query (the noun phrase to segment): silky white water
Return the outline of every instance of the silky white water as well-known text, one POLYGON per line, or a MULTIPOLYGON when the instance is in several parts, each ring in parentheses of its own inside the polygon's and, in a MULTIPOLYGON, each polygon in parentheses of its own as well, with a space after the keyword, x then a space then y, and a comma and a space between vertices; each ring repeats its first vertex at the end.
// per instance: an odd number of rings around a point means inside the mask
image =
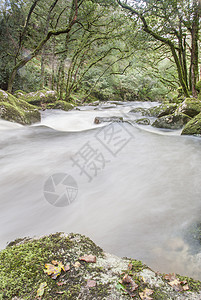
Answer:
MULTIPOLYGON (((0 245, 2 249, 9 242, 16 238, 27 236, 37 236, 64 230, 65 233, 76 232, 87 235, 106 251, 117 255, 130 257, 141 260, 156 271, 168 273, 175 272, 201 279, 201 257, 198 246, 186 234, 190 225, 201 220, 201 140, 197 138, 180 136, 180 131, 171 131, 157 130, 149 126, 139 126, 126 123, 119 123, 95 125, 93 121, 96 116, 122 116, 129 119, 140 117, 129 113, 130 108, 143 105, 147 107, 154 104, 132 103, 108 109, 95 110, 86 106, 80 111, 72 111, 68 112, 56 111, 43 112, 42 123, 31 126, 24 126, 0 120, 0 168, 1 172, 0 183, 0 245), (48 202, 44 194, 44 185, 53 174, 70 174, 77 183, 78 191, 76 199, 69 205, 62 207, 56 207, 48 202), (99 156, 99 160, 91 156, 91 167, 81 169, 71 161, 89 145, 99 156), (122 145, 118 140, 108 143, 104 138, 104 129, 110 133, 116 130, 121 136, 122 145), (90 177, 84 173, 90 173, 90 177)), ((63 193, 59 189, 56 193, 63 193)))

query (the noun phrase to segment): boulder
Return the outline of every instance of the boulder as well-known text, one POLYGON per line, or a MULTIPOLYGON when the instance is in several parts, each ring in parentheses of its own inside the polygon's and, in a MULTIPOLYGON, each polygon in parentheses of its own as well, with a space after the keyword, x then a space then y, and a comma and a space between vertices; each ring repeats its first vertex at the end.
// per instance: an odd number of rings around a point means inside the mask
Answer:
POLYGON ((97 124, 99 124, 105 122, 123 122, 123 117, 119 117, 114 116, 110 117, 97 117, 94 119, 94 123, 97 124))
POLYGON ((182 135, 192 135, 201 136, 201 113, 199 113, 199 114, 188 122, 185 126, 182 132, 182 135))
POLYGON ((190 117, 180 113, 181 114, 170 115, 164 116, 157 119, 155 121, 152 125, 152 126, 157 128, 174 129, 179 129, 183 127, 186 123, 190 121, 191 118, 190 117))
POLYGON ((158 106, 155 106, 151 108, 147 109, 143 108, 136 108, 131 110, 130 112, 133 113, 139 113, 143 116, 157 117, 161 117, 167 115, 173 114, 176 110, 178 106, 177 104, 173 103, 165 103, 158 106))
POLYGON ((36 107, 28 103, 27 102, 17 98, 10 94, 2 90, 0 90, 0 117, 5 120, 19 123, 23 125, 29 125, 36 122, 39 122, 41 119, 40 113, 36 107))
POLYGON ((186 98, 184 102, 179 106, 177 111, 180 113, 182 113, 191 117, 193 117, 197 115, 201 112, 201 101, 195 98, 186 98))
POLYGON ((66 111, 72 110, 74 108, 73 104, 69 103, 68 102, 59 100, 59 101, 54 102, 56 103, 50 103, 46 105, 44 105, 44 108, 51 109, 60 109, 66 111))
POLYGON ((0 251, 0 259, 1 263, 0 274, 1 281, 0 298, 5 299, 79 299, 88 300, 92 299, 101 300, 105 299, 110 300, 149 299, 176 299, 197 300, 201 299, 201 282, 194 279, 173 274, 162 274, 154 271, 140 261, 129 258, 120 258, 111 254, 106 253, 90 239, 80 234, 69 234, 57 233, 51 235, 33 239, 19 239, 9 244, 6 249, 0 251))
POLYGON ((55 91, 51 90, 40 90, 36 92, 26 93, 28 94, 22 94, 22 91, 18 91, 16 94, 17 97, 33 105, 41 106, 44 104, 51 103, 55 103, 53 102, 57 101, 57 94, 55 91))

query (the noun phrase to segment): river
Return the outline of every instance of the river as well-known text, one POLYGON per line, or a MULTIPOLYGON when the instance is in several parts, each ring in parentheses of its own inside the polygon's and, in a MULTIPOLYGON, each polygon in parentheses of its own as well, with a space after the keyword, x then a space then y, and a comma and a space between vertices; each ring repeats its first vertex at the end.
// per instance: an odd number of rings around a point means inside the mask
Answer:
POLYGON ((94 124, 94 117, 99 116, 122 116, 126 119, 131 120, 140 116, 128 112, 134 107, 148 107, 153 106, 157 103, 132 103, 99 107, 82 107, 78 110, 66 112, 62 111, 42 111, 42 123, 29 126, 25 126, 0 120, 0 168, 1 172, 0 183, 0 245, 2 249, 9 242, 16 238, 27 236, 38 236, 59 231, 68 233, 75 232, 87 235, 106 251, 122 257, 130 257, 141 260, 156 271, 168 273, 174 272, 201 279, 201 261, 200 248, 187 232, 192 224, 201 220, 201 139, 185 136, 180 136, 180 131, 171 131, 155 129, 150 126, 137 125, 128 123, 105 123, 98 125, 94 124))

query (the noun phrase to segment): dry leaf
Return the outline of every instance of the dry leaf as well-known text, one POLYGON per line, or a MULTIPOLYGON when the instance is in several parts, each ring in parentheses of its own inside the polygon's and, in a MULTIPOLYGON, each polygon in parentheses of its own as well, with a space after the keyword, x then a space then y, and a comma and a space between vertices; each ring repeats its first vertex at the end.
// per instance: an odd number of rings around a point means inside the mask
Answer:
POLYGON ((75 262, 73 266, 77 269, 82 265, 78 262, 75 262))
POLYGON ((63 294, 65 292, 63 291, 57 291, 56 294, 63 294))
POLYGON ((48 273, 46 274, 51 275, 52 278, 55 279, 61 274, 61 272, 62 268, 65 272, 64 265, 60 262, 52 261, 53 264, 45 264, 45 266, 47 270, 44 270, 44 273, 48 273), (56 266, 57 265, 59 266, 56 266))
POLYGON ((168 283, 171 287, 172 286, 175 291, 182 291, 183 289, 181 285, 180 286, 180 281, 177 279, 174 280, 168 283))
POLYGON ((96 285, 96 281, 92 280, 87 280, 87 287, 92 288, 90 287, 95 287, 96 285))
POLYGON ((96 263, 96 256, 89 254, 91 255, 85 255, 79 258, 79 260, 86 261, 84 262, 91 263, 96 263))
POLYGON ((182 287, 184 291, 189 290, 189 287, 187 283, 186 285, 182 286, 182 287))
POLYGON ((65 272, 70 270, 70 265, 69 264, 64 267, 65 272))
POLYGON ((151 300, 154 298, 148 297, 152 294, 153 294, 154 291, 150 289, 146 288, 143 292, 139 293, 140 298, 143 300, 151 300))
POLYGON ((131 270, 132 270, 133 264, 131 263, 128 264, 128 269, 131 270))
POLYGON ((67 281, 62 280, 62 281, 57 282, 58 287, 59 286, 62 286, 68 283, 67 282, 67 281))
POLYGON ((131 286, 131 291, 135 291, 138 287, 138 286, 128 274, 127 274, 123 277, 122 282, 124 283, 132 285, 131 286))
POLYGON ((171 273, 173 274, 170 273, 168 275, 167 273, 164 277, 164 279, 171 281, 173 281, 177 278, 176 277, 175 273, 171 273))
POLYGON ((46 286, 47 288, 47 284, 48 283, 44 282, 42 284, 41 282, 39 289, 37 291, 37 297, 39 297, 43 296, 46 286))

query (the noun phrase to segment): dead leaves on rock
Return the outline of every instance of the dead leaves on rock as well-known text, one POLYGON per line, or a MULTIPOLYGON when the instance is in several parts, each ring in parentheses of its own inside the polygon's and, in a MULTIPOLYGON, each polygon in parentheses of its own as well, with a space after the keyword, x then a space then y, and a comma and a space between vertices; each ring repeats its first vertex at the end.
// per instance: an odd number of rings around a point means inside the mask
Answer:
POLYGON ((175 273, 171 273, 173 274, 168 274, 164 275, 164 279, 165 279, 169 281, 168 284, 173 287, 174 290, 178 292, 185 291, 189 290, 189 285, 188 287, 187 281, 181 281, 176 277, 175 273))
POLYGON ((139 293, 140 298, 143 300, 151 300, 154 298, 148 297, 153 294, 154 291, 150 289, 146 288, 144 291, 139 293))
POLYGON ((79 258, 79 260, 84 261, 88 263, 96 263, 96 256, 89 254, 91 255, 85 255, 79 258))
POLYGON ((90 287, 95 287, 96 285, 96 281, 94 280, 87 280, 87 287, 92 288, 90 287))

